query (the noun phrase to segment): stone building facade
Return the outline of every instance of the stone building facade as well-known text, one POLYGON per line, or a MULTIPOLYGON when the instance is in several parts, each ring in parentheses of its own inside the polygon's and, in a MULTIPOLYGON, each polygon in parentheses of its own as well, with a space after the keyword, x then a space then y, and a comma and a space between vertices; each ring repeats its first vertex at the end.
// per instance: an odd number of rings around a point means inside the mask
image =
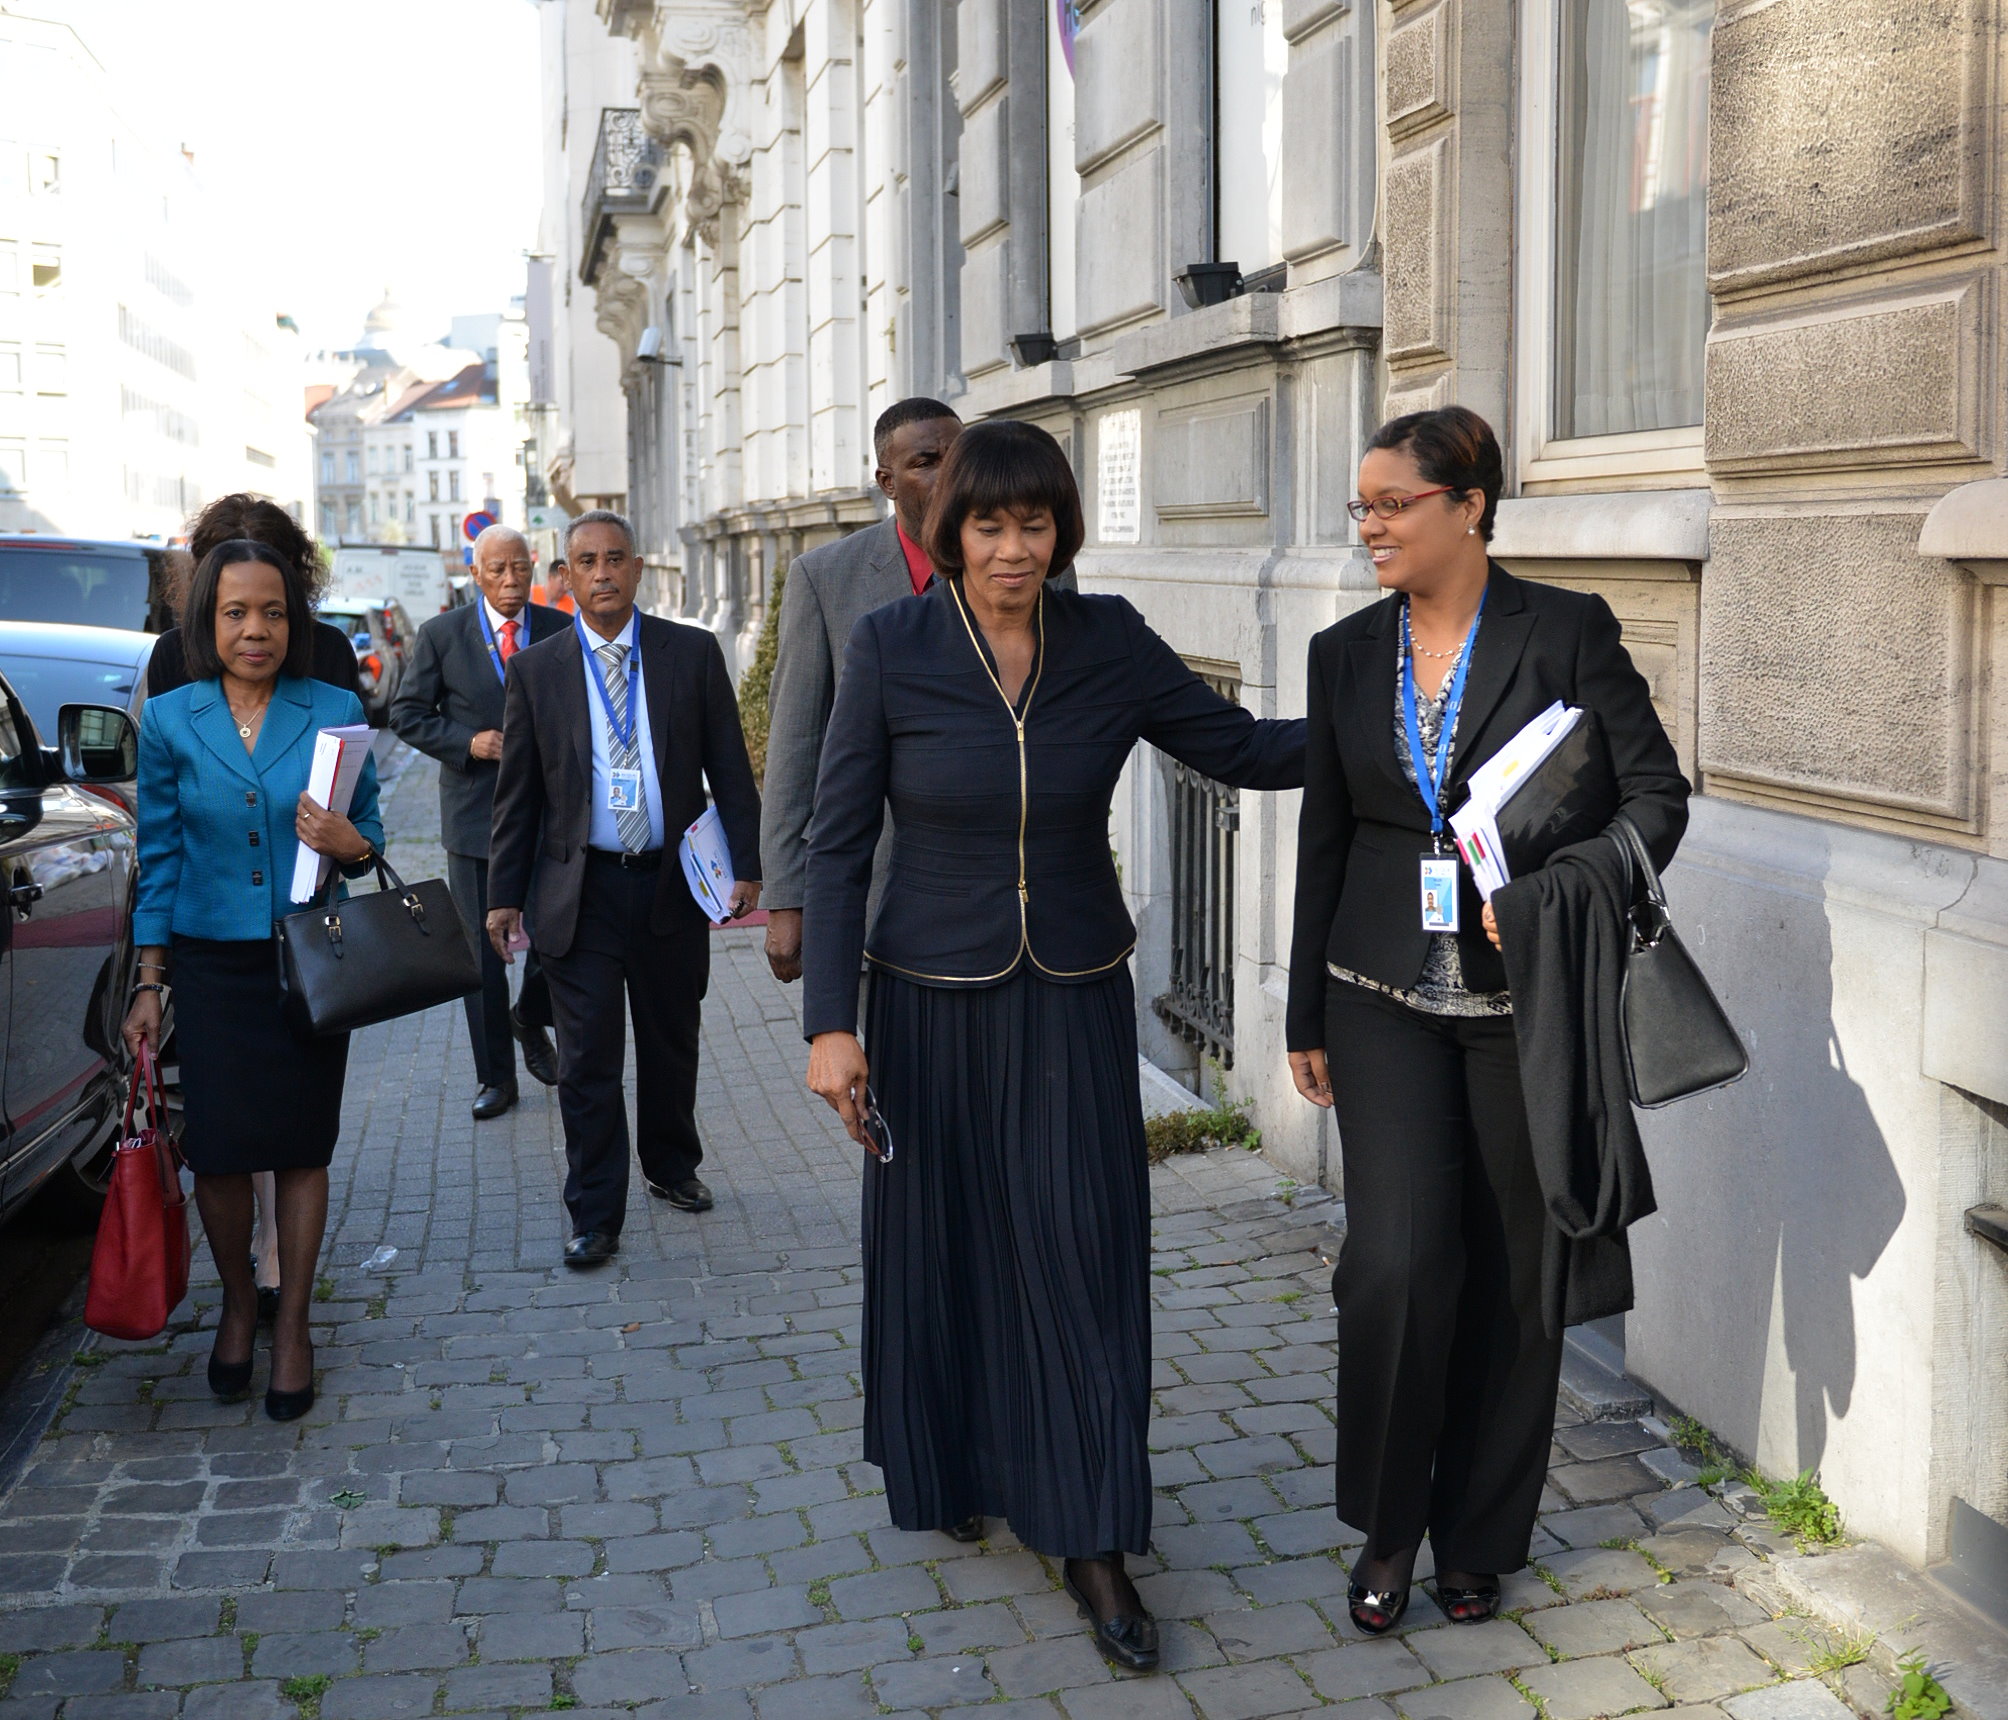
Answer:
MULTIPOLYGON (((2003 0, 955 0, 596 0, 600 24, 637 45, 636 122, 655 158, 649 184, 602 179, 603 243, 571 261, 620 349, 633 438, 652 434, 658 546, 674 608, 744 640, 790 554, 874 515, 865 442, 874 410, 907 391, 1046 424, 1070 449, 1089 510, 1082 585, 1129 596, 1183 654, 1260 715, 1301 712, 1308 636, 1376 594, 1344 509, 1364 434, 1393 412, 1458 400, 1490 418, 1508 452, 1496 554, 1513 571, 1606 595, 1701 793, 1671 886, 1680 920, 1752 1047, 1746 1080, 1648 1119, 1662 1211, 1637 1229, 1638 1311, 1583 1339, 1776 1474, 1817 1467, 1854 1527, 2008 1605, 2008 1266, 1999 1241, 2008 1170, 2008 466, 2004 463, 2003 208, 2008 206, 2003 0), (651 325, 675 369, 640 358, 651 325)), ((1274 1157, 1300 1179, 1339 1180, 1330 1122, 1289 1093, 1280 1039, 1296 814, 1293 796, 1233 796, 1140 753, 1111 830, 1137 914, 1144 1049, 1162 1069, 1250 1100, 1274 1157)))

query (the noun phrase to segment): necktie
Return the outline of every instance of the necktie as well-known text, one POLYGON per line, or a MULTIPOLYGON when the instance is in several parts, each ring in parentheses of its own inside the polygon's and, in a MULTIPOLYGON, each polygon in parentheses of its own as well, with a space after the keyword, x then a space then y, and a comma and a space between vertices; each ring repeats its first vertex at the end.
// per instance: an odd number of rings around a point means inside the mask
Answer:
POLYGON ((650 821, 645 798, 646 786, 639 786, 640 771, 638 722, 629 740, 623 741, 621 732, 628 727, 628 680, 625 670, 626 644, 616 641, 594 647, 612 718, 608 725, 608 751, 612 767, 636 771, 638 781, 637 806, 615 814, 623 848, 632 853, 647 848, 650 836, 650 821))
POLYGON ((518 623, 513 619, 503 621, 498 633, 497 649, 500 660, 506 665, 517 649, 516 631, 518 623))

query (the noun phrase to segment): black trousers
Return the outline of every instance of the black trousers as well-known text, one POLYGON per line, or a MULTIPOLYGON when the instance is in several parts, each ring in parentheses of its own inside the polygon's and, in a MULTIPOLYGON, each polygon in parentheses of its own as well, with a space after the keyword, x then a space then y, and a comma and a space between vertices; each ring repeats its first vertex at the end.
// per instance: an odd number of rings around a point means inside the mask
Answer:
POLYGON ((1562 1343, 1544 1329, 1540 1267, 1548 1219, 1532 1159, 1511 1017, 1435 1017, 1346 981, 1328 985, 1326 1050, 1343 1150, 1347 1235, 1333 1280, 1339 1330, 1336 1493, 1339 1516, 1367 1534, 1366 1557, 1385 1558, 1430 1539, 1438 1569, 1505 1574, 1526 1564, 1551 1438, 1562 1343))
MULTIPOLYGON (((479 956, 483 988, 464 1000, 477 1077, 481 1086, 513 1086, 517 1084, 516 1048, 511 1030, 508 969, 486 935, 488 861, 484 858, 448 853, 448 883, 468 936, 479 956)), ((539 959, 533 949, 526 957, 522 989, 517 1006, 528 1025, 551 1026, 550 999, 539 959)))
POLYGON ((624 1224, 629 1182, 629 1134, 623 1086, 627 1016, 632 1019, 637 1069, 636 1152, 647 1180, 666 1186, 695 1175, 703 1156, 694 1116, 702 1002, 707 988, 710 947, 707 924, 693 911, 688 929, 660 935, 649 928, 659 873, 629 870, 588 858, 574 941, 566 953, 543 961, 557 1030, 560 1102, 568 1165, 564 1196, 574 1233, 598 1230, 618 1235, 624 1224))

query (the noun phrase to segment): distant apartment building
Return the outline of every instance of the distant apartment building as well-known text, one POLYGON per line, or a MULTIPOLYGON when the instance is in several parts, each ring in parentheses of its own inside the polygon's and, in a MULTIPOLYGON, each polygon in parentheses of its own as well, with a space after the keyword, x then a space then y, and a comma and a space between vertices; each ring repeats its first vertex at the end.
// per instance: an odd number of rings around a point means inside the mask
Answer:
POLYGON ((0 527, 107 536, 173 537, 196 509, 218 494, 247 488, 272 496, 305 519, 311 486, 312 433, 300 419, 301 342, 270 286, 246 275, 243 253, 211 245, 212 215, 197 165, 179 149, 141 136, 115 110, 105 67, 71 25, 0 10, 0 527))

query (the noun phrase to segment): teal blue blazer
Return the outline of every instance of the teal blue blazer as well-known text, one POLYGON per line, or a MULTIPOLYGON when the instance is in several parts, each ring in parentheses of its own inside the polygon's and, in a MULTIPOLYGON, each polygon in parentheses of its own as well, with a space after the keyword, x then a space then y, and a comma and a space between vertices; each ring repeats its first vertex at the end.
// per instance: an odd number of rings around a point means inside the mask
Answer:
MULTIPOLYGON (((295 808, 307 785, 318 730, 365 721, 356 695, 315 680, 281 676, 252 752, 246 750, 217 679, 197 681, 147 700, 142 710, 137 787, 140 872, 134 914, 134 940, 140 946, 169 944, 175 935, 214 940, 270 939, 275 920, 298 909, 289 896, 296 857, 295 808)), ((366 760, 348 814, 360 833, 379 849, 384 841, 374 759, 366 760)), ((351 877, 368 868, 344 868, 351 877)))

